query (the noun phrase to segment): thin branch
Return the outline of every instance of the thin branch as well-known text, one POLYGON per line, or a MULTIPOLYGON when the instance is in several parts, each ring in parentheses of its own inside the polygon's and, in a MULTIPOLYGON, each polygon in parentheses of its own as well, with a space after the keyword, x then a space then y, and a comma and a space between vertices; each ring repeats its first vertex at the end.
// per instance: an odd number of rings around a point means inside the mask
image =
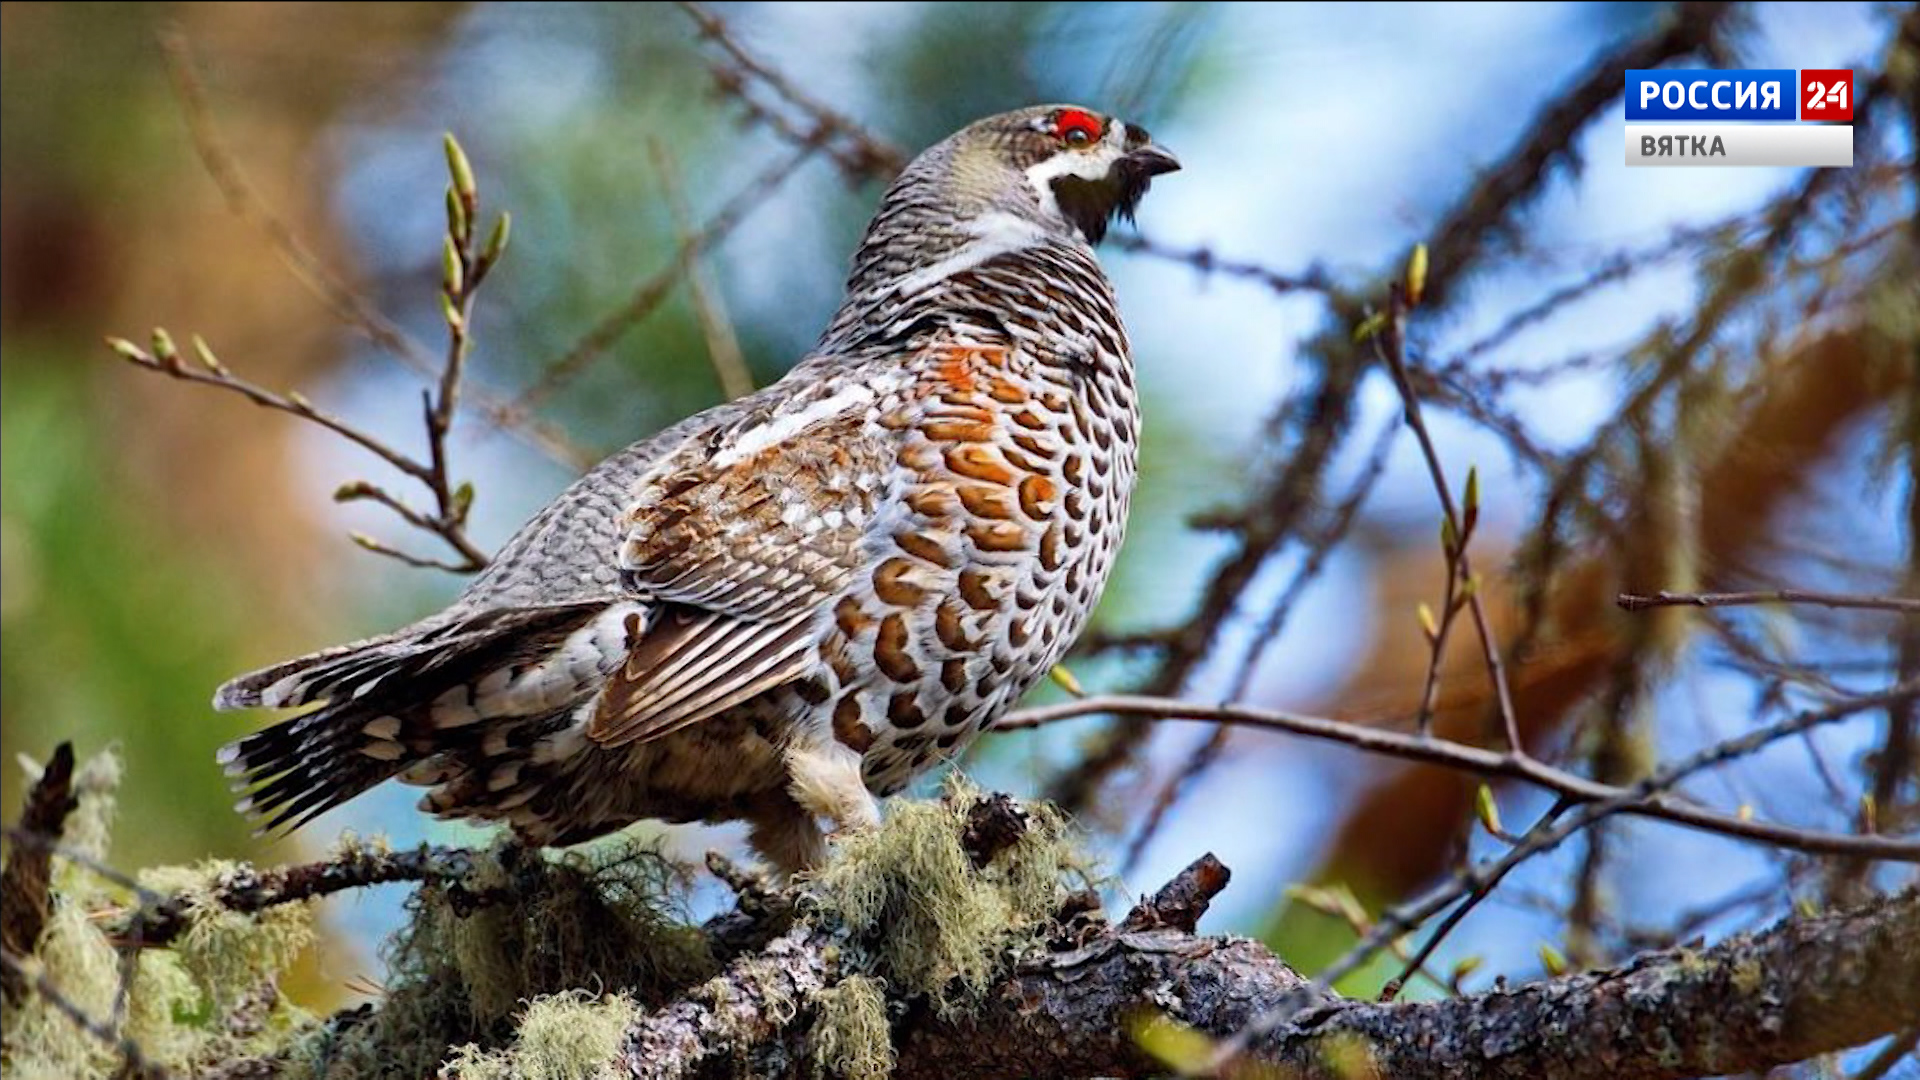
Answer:
POLYGON ((782 73, 757 58, 736 39, 724 20, 700 4, 680 1, 677 5, 695 24, 701 36, 717 45, 725 55, 725 61, 712 61, 720 91, 746 106, 752 119, 769 124, 784 140, 801 146, 825 148, 851 179, 888 179, 906 165, 907 155, 899 148, 874 135, 842 113, 804 91, 782 73), (810 128, 804 131, 756 103, 745 91, 749 81, 763 86, 807 118, 810 128))
MULTIPOLYGON (((1616 787, 1565 772, 1532 757, 1347 722, 1240 705, 1204 705, 1165 698, 1124 695, 1102 695, 1013 712, 995 725, 995 730, 1019 730, 1084 716, 1107 715, 1135 717, 1144 721, 1185 720, 1253 726, 1344 745, 1373 754, 1446 767, 1480 776, 1522 781, 1585 805, 1609 805, 1610 810, 1667 821, 1686 827, 1813 854, 1864 856, 1902 862, 1920 862, 1920 840, 1811 831, 1748 820, 1657 796, 1667 785, 1616 787)), ((1675 778, 1754 752, 1785 737, 1899 701, 1920 697, 1920 682, 1909 682, 1821 709, 1804 712, 1713 745, 1702 759, 1686 758, 1675 778)), ((1671 765, 1653 775, 1665 776, 1671 765)))
POLYGON ((1105 241, 1109 247, 1125 252, 1189 266, 1204 276, 1216 275, 1253 281, 1280 295, 1304 292, 1327 294, 1335 289, 1331 276, 1324 267, 1315 265, 1297 274, 1282 273, 1255 261, 1233 259, 1219 256, 1210 245, 1176 248, 1147 237, 1131 234, 1114 236, 1105 241))
POLYGON ((424 845, 403 851, 383 851, 354 847, 328 859, 264 870, 242 865, 224 876, 207 892, 161 898, 144 905, 122 925, 108 928, 109 937, 128 937, 137 921, 143 947, 165 947, 186 929, 195 905, 210 901, 238 913, 255 913, 276 906, 306 901, 348 890, 395 882, 437 882, 458 886, 473 876, 477 853, 462 849, 424 845))
POLYGON ((1888 611, 1904 614, 1920 614, 1920 599, 1900 597, 1845 594, 1788 589, 1715 593, 1689 593, 1661 591, 1652 595, 1620 594, 1615 601, 1621 609, 1632 612, 1655 608, 1679 606, 1710 607, 1775 604, 1807 604, 1836 609, 1862 609, 1888 611))
MULTIPOLYGON (((342 322, 423 378, 437 379, 443 368, 431 350, 382 313, 370 300, 341 280, 263 200, 219 134, 185 33, 175 24, 161 28, 157 39, 165 66, 197 157, 234 215, 263 234, 292 274, 342 322)), ((476 410, 535 450, 563 464, 581 467, 592 463, 560 433, 523 415, 512 415, 500 401, 469 388, 476 410)))
MULTIPOLYGON (((1526 755, 1501 651, 1485 609, 1467 549, 1478 514, 1476 488, 1470 472, 1465 512, 1456 503, 1435 445, 1422 416, 1420 404, 1409 377, 1404 350, 1406 320, 1412 303, 1420 302, 1420 296, 1409 297, 1401 282, 1391 285, 1386 323, 1373 338, 1376 354, 1389 371, 1401 397, 1406 422, 1420 448, 1445 519, 1445 553, 1448 563, 1448 578, 1441 624, 1431 632, 1433 651, 1416 725, 1423 735, 1428 731, 1438 690, 1438 676, 1448 628, 1458 609, 1456 591, 1464 592, 1494 692, 1499 716, 1512 753, 1526 755)), ((1424 267, 1415 290, 1429 288, 1424 267)))
POLYGON ((444 144, 452 180, 446 199, 448 222, 442 261, 441 309, 449 340, 434 390, 422 392, 422 414, 429 457, 425 463, 399 450, 376 435, 319 408, 297 391, 281 394, 237 376, 198 335, 191 339, 196 363, 183 362, 169 333, 155 329, 150 350, 120 338, 107 338, 108 347, 133 364, 178 380, 234 393, 262 407, 286 413, 319 426, 376 455, 393 468, 426 487, 434 502, 433 513, 422 513, 379 486, 363 480, 350 481, 335 491, 336 502, 367 500, 388 508, 408 525, 440 538, 459 558, 451 562, 410 554, 362 533, 350 533, 350 539, 365 550, 415 566, 468 574, 484 568, 490 559, 466 532, 474 492, 470 484, 453 484, 446 441, 460 408, 463 380, 472 344, 471 321, 475 292, 505 251, 511 222, 503 214, 482 242, 477 231, 479 201, 471 167, 458 143, 449 135, 444 144))
POLYGON ((0 969, 4 971, 8 981, 18 981, 31 987, 35 993, 80 1029, 119 1055, 123 1062, 123 1075, 150 1080, 162 1080, 169 1075, 167 1070, 147 1060, 137 1042, 129 1037, 117 1034, 109 1023, 101 1021, 75 1003, 53 982, 39 964, 16 956, 10 950, 0 949, 0 969))
MULTIPOLYGON (((1429 933, 1416 951, 1404 961, 1401 971, 1384 985, 1379 996, 1380 1001, 1394 1001, 1413 973, 1420 972, 1437 948, 1480 903, 1489 898, 1508 872, 1504 869, 1500 874, 1476 878, 1474 886, 1435 929, 1429 933)), ((1552 825, 1570 806, 1564 798, 1555 803, 1517 842, 1526 843, 1529 836, 1552 825)))
POLYGON ((114 352, 131 363, 187 383, 211 387, 238 395, 264 408, 283 412, 321 427, 370 452, 409 477, 425 482, 429 473, 428 467, 353 424, 316 406, 297 390, 283 394, 261 386, 235 374, 197 338, 193 339, 201 367, 190 366, 181 359, 169 335, 156 330, 151 351, 122 338, 107 338, 106 343, 114 352))
POLYGON ((698 229, 679 242, 669 263, 639 283, 619 307, 606 315, 562 354, 540 365, 540 373, 531 384, 504 407, 501 415, 514 418, 530 414, 590 367, 594 361, 663 303, 697 258, 734 231, 754 209, 758 208, 817 151, 813 146, 803 146, 757 175, 698 229))
MULTIPOLYGON (((1381 431, 1361 473, 1309 544, 1302 564, 1254 633, 1252 642, 1233 673, 1224 696, 1230 701, 1242 698, 1269 649, 1273 646, 1307 588, 1317 580, 1333 550, 1347 536, 1362 507, 1382 475, 1399 426, 1390 425, 1381 431)), ((1231 726, 1222 725, 1190 756, 1178 772, 1161 785, 1124 856, 1121 875, 1131 874, 1178 800, 1218 760, 1230 738, 1231 726)))
MULTIPOLYGON (((741 351, 739 341, 721 299, 695 256, 686 270, 686 282, 707 346, 707 354, 726 400, 733 400, 754 392, 754 382, 741 351)), ((661 140, 649 140, 649 150, 662 183, 663 193, 673 218, 678 235, 677 242, 683 246, 690 246, 694 233, 691 211, 686 202, 679 173, 672 156, 661 140)))

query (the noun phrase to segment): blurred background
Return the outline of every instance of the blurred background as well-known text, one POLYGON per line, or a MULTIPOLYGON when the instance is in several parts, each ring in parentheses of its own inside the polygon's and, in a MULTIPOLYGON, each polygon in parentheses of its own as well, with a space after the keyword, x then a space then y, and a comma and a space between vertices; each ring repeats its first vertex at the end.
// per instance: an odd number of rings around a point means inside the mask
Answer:
MULTIPOLYGON (((733 339, 757 383, 777 379, 823 328, 880 183, 842 140, 797 153, 811 115, 752 77, 682 9, 652 4, 0 4, 0 277, 4 813, 17 812, 18 756, 120 744, 129 763, 114 859, 128 866, 226 856, 281 862, 315 854, 344 828, 409 842, 474 838, 416 815, 411 791, 388 787, 278 843, 248 840, 212 753, 265 718, 211 713, 211 688, 238 671, 417 618, 452 598, 462 579, 360 551, 348 531, 436 554, 375 507, 331 501, 341 482, 364 477, 419 498, 375 459, 309 424, 119 363, 101 336, 199 333, 246 378, 306 397, 417 453, 420 375, 368 340, 315 278, 337 281, 436 350, 445 130, 464 141, 487 208, 514 214, 513 246, 478 300, 469 402, 451 437, 454 477, 475 483, 474 536, 489 551, 592 459, 723 398, 711 353, 733 339), (660 300, 585 355, 576 343, 653 284, 660 300), (692 230, 736 211, 738 219, 678 267, 692 230)), ((978 116, 1039 101, 1078 101, 1146 125, 1186 163, 1143 204, 1138 231, 1105 253, 1135 340, 1149 423, 1131 532, 1078 681, 1404 725, 1431 659, 1414 613, 1444 585, 1435 494, 1385 375, 1340 362, 1361 302, 1536 126, 1539 111, 1601 60, 1675 22, 1669 5, 888 4, 716 6, 730 41, 886 144, 913 152, 978 116), (1160 631, 1204 624, 1198 649, 1160 631)), ((1777 609, 1624 617, 1611 604, 1619 590, 1779 585, 1912 595, 1914 261, 1913 130, 1895 88, 1859 135, 1855 170, 1624 169, 1617 101, 1598 109, 1536 186, 1486 221, 1414 330, 1435 436, 1455 485, 1474 464, 1484 493, 1476 556, 1508 641, 1530 741, 1571 767, 1617 781, 1836 690, 1883 687, 1903 662, 1885 616, 1777 609)), ((1127 892, 1155 886, 1206 849, 1236 871, 1209 929, 1261 935, 1309 970, 1353 939, 1325 888, 1351 887, 1363 911, 1407 894, 1491 841, 1473 823, 1472 783, 1265 733, 1082 720, 984 740, 964 766, 985 786, 1067 800, 1127 892)), ((1767 850, 1633 821, 1532 862, 1449 938, 1436 965, 1483 960, 1466 985, 1539 974, 1542 947, 1594 963, 1673 933, 1718 933, 1893 879, 1825 871, 1767 850)), ((1690 791, 1717 806, 1822 829, 1861 828, 1861 796, 1878 789, 1881 828, 1912 812, 1911 777, 1883 778, 1896 719, 1876 714, 1829 727, 1709 775, 1690 791)), ((1905 5, 1752 4, 1721 19, 1683 66, 1838 67, 1916 78, 1891 44, 1905 5)), ((334 1001, 399 914, 383 889, 329 906, 335 936, 303 992, 334 1001)), ((1488 701, 1466 631, 1441 666, 1441 728, 1474 736, 1488 701)), ((665 842, 686 855, 740 843, 735 830, 675 829, 665 842)), ((1537 794, 1499 791, 1509 824, 1547 809, 1537 794)))

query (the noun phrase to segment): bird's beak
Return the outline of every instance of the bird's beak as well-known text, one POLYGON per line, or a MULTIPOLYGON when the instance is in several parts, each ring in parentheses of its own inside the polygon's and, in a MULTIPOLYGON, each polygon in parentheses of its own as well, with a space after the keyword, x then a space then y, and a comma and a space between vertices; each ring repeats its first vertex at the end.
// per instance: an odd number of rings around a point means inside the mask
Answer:
POLYGON ((1180 170, 1181 166, 1177 158, 1167 150, 1154 143, 1150 135, 1144 128, 1128 125, 1125 132, 1125 152, 1120 159, 1128 172, 1136 176, 1146 178, 1180 170))
POLYGON ((1128 151, 1122 159, 1131 170, 1148 177, 1179 171, 1182 165, 1175 156, 1165 149, 1148 141, 1145 145, 1128 151))

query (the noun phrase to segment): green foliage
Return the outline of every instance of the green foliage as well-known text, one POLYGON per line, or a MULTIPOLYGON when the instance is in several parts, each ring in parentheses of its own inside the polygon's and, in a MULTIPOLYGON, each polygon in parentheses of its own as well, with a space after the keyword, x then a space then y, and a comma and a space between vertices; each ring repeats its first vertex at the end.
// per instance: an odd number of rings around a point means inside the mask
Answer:
POLYGON ((10 339, 8 361, 0 373, 6 420, 0 431, 0 477, 4 478, 0 531, 6 583, 0 611, 0 697, 5 703, 4 756, 43 754, 63 738, 84 749, 116 744, 141 767, 115 794, 137 809, 116 833, 124 844, 155 861, 200 857, 211 849, 236 850, 247 833, 210 761, 211 749, 243 720, 221 723, 202 716, 211 687, 233 672, 241 641, 258 632, 229 574, 202 553, 155 542, 158 493, 139 491, 118 473, 101 411, 89 406, 79 370, 10 339))

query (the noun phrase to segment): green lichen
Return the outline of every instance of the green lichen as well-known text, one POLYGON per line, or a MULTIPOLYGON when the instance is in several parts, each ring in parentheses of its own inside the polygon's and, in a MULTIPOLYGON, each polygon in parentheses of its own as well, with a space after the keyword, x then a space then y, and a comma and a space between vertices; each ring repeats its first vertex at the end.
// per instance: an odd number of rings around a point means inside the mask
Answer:
POLYGON ((980 793, 963 780, 954 779, 940 801, 894 803, 883 828, 847 838, 831 862, 807 881, 806 888, 816 915, 834 919, 873 954, 876 972, 907 993, 927 995, 943 1017, 954 1017, 983 992, 1010 952, 1027 942, 1058 910, 1069 877, 1087 880, 1087 867, 1073 848, 1064 820, 1048 806, 1029 807, 1030 824, 1020 838, 983 868, 974 868, 962 844, 969 811, 980 793))
MULTIPOLYGON (((50 910, 34 959, 49 983, 71 1004, 104 1023, 122 1010, 122 1034, 139 1046, 146 1059, 176 1072, 190 1073, 198 1067, 264 1050, 306 1019, 273 992, 273 979, 312 934, 304 912, 291 911, 258 924, 211 901, 212 874, 227 872, 231 867, 155 871, 142 879, 155 892, 196 891, 207 900, 190 908, 188 928, 175 949, 141 951, 128 969, 105 928, 137 901, 123 887, 96 874, 86 862, 103 858, 108 848, 121 766, 112 750, 83 763, 74 776, 78 805, 65 824, 64 847, 84 858, 56 859, 50 910), (123 998, 121 980, 130 975, 123 998)), ((106 1077, 117 1073, 122 1063, 118 1051, 79 1027, 46 1000, 35 994, 5 1016, 3 1057, 7 1076, 106 1077)))
POLYGON ((459 888, 427 884, 410 900, 408 923, 388 948, 389 990, 372 1017, 312 1034, 294 1055, 309 1074, 337 1080, 376 1076, 415 1077, 433 1074, 455 1046, 476 1068, 527 1039, 526 1022, 549 1014, 524 1004, 589 988, 617 988, 635 1006, 654 1007, 716 970, 704 939, 678 908, 683 873, 661 856, 632 840, 618 839, 605 845, 552 857, 512 847, 497 848, 459 888))
MULTIPOLYGON (((475 856, 476 871, 459 883, 425 884, 409 903, 409 922, 387 949, 390 975, 379 1002, 319 1022, 280 1001, 276 978, 314 938, 310 905, 293 903, 246 915, 215 899, 239 866, 217 862, 145 872, 142 888, 185 899, 185 925, 169 949, 147 949, 133 962, 130 988, 121 1001, 122 960, 104 928, 123 923, 138 898, 71 859, 59 859, 49 923, 34 961, 76 1006, 96 1017, 122 1016, 123 1029, 149 1059, 182 1075, 248 1059, 286 1075, 345 1079, 431 1076, 445 1067, 465 1077, 591 1078, 617 1057, 621 1036, 639 1013, 691 992, 717 973, 716 963, 683 908, 683 871, 635 842, 622 840, 556 856, 508 846, 475 856)), ((1023 835, 982 869, 972 866, 961 841, 978 792, 957 781, 939 802, 896 804, 884 829, 848 838, 829 866, 805 882, 804 918, 834 934, 844 978, 824 991, 802 997, 777 970, 739 972, 773 1022, 811 1016, 809 1056, 822 1076, 875 1080, 890 1075, 894 1064, 883 986, 926 998, 947 1017, 963 1009, 1056 912, 1070 876, 1087 877, 1057 814, 1036 808, 1023 835)), ((35 997, 6 1016, 4 1062, 9 1077, 105 1077, 121 1066, 117 1052, 35 997)), ((77 770, 80 805, 70 819, 69 846, 97 859, 106 853, 120 764, 108 754, 77 770)), ((377 849, 377 843, 346 838, 341 854, 377 849)), ((716 1006, 723 1004, 724 983, 708 982, 716 1006)))
POLYGON ((164 867, 141 873, 141 884, 154 892, 186 899, 187 929, 173 942, 173 952, 198 984, 212 996, 214 1007, 225 1011, 264 982, 276 979, 315 939, 311 902, 282 903, 256 913, 235 912, 217 900, 217 888, 244 869, 238 863, 211 859, 194 867, 164 867))
POLYGON ((1345 1080, 1382 1080, 1383 1074, 1375 1057, 1371 1042, 1366 1036, 1352 1032, 1335 1032, 1318 1037, 1314 1043, 1314 1051, 1325 1074, 1345 1080))
POLYGON ((815 1076, 821 1080, 888 1080, 896 1063, 882 982, 856 973, 812 996, 818 1014, 809 1032, 808 1049, 815 1076))
POLYGON ((465 1080, 611 1080, 618 1074, 613 1066, 627 1028, 641 1013, 634 1000, 623 993, 599 998, 580 990, 534 998, 519 1018, 516 1038, 509 1047, 488 1052, 471 1043, 457 1048, 446 1062, 447 1071, 465 1080))

